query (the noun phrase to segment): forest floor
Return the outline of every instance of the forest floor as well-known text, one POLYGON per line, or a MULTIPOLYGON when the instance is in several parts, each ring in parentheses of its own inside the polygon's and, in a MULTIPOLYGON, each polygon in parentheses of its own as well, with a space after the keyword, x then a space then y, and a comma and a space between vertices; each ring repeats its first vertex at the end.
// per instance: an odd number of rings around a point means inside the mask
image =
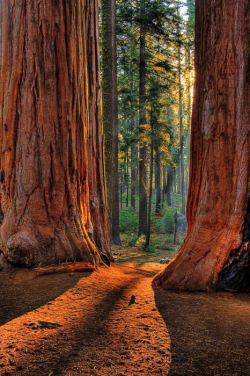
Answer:
POLYGON ((151 283, 153 275, 163 267, 159 262, 161 252, 154 255, 139 254, 132 248, 116 250, 118 261, 109 268, 103 267, 93 274, 85 273, 58 274, 38 276, 31 270, 19 270, 9 273, 0 273, 0 305, 0 375, 41 376, 70 375, 97 376, 115 376, 200 375, 237 376, 250 375, 249 349, 250 345, 250 296, 246 294, 219 293, 215 294, 166 292, 159 288, 153 290, 151 283))

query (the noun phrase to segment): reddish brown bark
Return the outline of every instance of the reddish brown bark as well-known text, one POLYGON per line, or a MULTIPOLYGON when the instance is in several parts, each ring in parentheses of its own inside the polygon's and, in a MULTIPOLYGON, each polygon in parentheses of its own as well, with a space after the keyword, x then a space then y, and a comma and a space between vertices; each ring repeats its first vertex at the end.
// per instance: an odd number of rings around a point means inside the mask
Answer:
POLYGON ((218 288, 239 290, 249 288, 250 251, 249 246, 249 193, 248 186, 250 174, 249 163, 249 151, 250 147, 249 134, 250 129, 249 52, 250 12, 248 0, 198 0, 196 18, 196 80, 192 125, 191 156, 191 165, 187 215, 188 219, 188 231, 186 239, 178 254, 162 273, 155 278, 154 283, 170 289, 211 290, 218 288))
MULTIPOLYGON (((93 77, 98 74, 98 59, 93 67, 91 58, 87 59, 89 51, 94 54, 96 40, 88 38, 87 29, 96 28, 92 23, 97 15, 90 16, 89 2, 85 0, 61 1, 44 0, 37 2, 21 0, 17 1, 0 2, 1 39, 0 44, 1 67, 0 74, 0 119, 1 185, 3 220, 0 230, 1 250, 11 263, 22 265, 48 264, 61 261, 78 259, 98 264, 101 259, 94 240, 102 250, 108 254, 107 237, 107 225, 99 233, 96 228, 101 220, 105 222, 105 194, 104 190, 101 144, 101 130, 99 120, 99 92, 92 91, 94 86, 93 77), (100 213, 93 209, 93 196, 101 207, 100 213), (95 115, 89 116, 92 107, 96 109, 95 115), (98 182, 93 183, 95 173, 99 176, 98 182), (90 152, 96 144, 96 155, 90 152)), ((95 32, 93 38, 97 37, 95 32)))
POLYGON ((86 9, 86 18, 88 45, 87 44, 88 54, 87 53, 88 61, 89 103, 89 152, 88 150, 89 174, 90 204, 93 227, 93 232, 94 240, 105 262, 109 262, 111 258, 110 249, 109 222, 107 212, 107 202, 105 182, 105 178, 103 138, 103 131, 101 103, 100 59, 99 38, 98 15, 98 0, 86 0, 87 4, 86 9))

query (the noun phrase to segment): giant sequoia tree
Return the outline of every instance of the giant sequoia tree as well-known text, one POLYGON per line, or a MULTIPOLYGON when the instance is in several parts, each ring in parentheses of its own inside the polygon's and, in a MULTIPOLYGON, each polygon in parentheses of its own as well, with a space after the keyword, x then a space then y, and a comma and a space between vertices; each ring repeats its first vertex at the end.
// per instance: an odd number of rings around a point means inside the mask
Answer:
POLYGON ((98 264, 101 255, 109 259, 109 240, 107 219, 102 148, 102 126, 100 118, 99 62, 97 18, 97 1, 87 0, 58 1, 44 0, 38 2, 22 0, 18 1, 11 0, 0 2, 0 22, 1 28, 0 51, 1 62, 0 73, 0 132, 1 206, 3 217, 0 229, 1 251, 9 262, 20 265, 44 264, 66 260, 81 259, 98 264))
POLYGON ((248 0, 198 0, 196 15, 196 78, 192 126, 190 183, 188 201, 188 232, 184 244, 175 258, 162 273, 155 277, 154 283, 170 289, 213 290, 218 288, 239 290, 249 288, 250 280, 250 224, 249 185, 250 171, 249 167, 250 133, 250 78, 249 53, 250 9, 248 0))

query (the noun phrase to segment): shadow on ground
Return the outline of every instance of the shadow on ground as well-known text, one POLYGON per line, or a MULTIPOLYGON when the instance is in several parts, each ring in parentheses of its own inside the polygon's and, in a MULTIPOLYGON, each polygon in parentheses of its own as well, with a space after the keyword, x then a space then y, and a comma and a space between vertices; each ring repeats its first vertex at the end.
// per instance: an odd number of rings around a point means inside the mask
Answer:
MULTIPOLYGON (((65 274, 56 274, 48 276, 37 276, 34 271, 22 270, 17 270, 7 273, 0 273, 0 300, 1 304, 0 315, 0 326, 11 320, 48 303, 67 291, 67 290, 72 288, 78 281, 80 277, 83 278, 83 273, 65 274)), ((91 273, 84 273, 87 276, 91 273)))
MULTIPOLYGON (((100 289, 100 286, 96 286, 97 294, 93 299, 93 305, 91 293, 98 278, 96 274, 93 285, 85 285, 82 276, 79 284, 67 294, 62 296, 58 301, 54 300, 53 304, 57 307, 57 313, 63 317, 71 314, 70 320, 67 320, 69 325, 65 323, 59 330, 52 332, 53 336, 47 336, 45 332, 41 339, 41 330, 36 330, 29 334, 28 341, 22 339, 23 343, 15 355, 15 362, 14 366, 19 370, 19 374, 23 376, 44 375, 84 375, 94 375, 104 367, 108 367, 110 374, 113 364, 122 365, 120 346, 122 350, 123 355, 127 340, 124 335, 120 334, 119 343, 116 337, 110 333, 109 321, 113 312, 124 298, 126 291, 136 285, 139 279, 138 275, 126 280, 118 286, 112 286, 111 290, 100 289), (110 349, 114 349, 113 360, 110 359, 110 349), (31 346, 26 345, 27 341, 31 346), (75 315, 75 319, 71 320, 75 315), (28 365, 27 369, 24 365, 28 365), (82 370, 78 372, 78 368, 82 370)), ((8 375, 14 375, 12 362, 6 371, 8 375)), ((60 274, 59 277, 61 282, 67 275, 60 274)), ((72 278, 70 283, 76 283, 76 279, 72 278)), ((48 281, 48 275, 44 278, 48 281)), ((58 321, 56 315, 54 320, 58 321)), ((126 307, 128 305, 126 297, 126 307)), ((120 320, 117 324, 121 325, 120 320)), ((57 290, 58 295, 60 290, 57 290)))
POLYGON ((172 358, 171 367, 169 375, 183 376, 188 375, 211 376, 215 375, 220 376, 236 376, 250 375, 249 351, 250 347, 250 296, 246 294, 235 295, 227 293, 208 294, 202 293, 178 293, 165 291, 160 288, 155 288, 155 301, 158 309, 165 322, 171 338, 171 348, 172 358))

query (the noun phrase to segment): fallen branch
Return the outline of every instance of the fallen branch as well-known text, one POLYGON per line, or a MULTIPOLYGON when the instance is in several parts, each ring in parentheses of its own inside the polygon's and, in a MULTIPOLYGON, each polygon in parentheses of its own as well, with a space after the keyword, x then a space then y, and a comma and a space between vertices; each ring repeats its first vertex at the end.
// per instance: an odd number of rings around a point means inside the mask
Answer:
POLYGON ((76 262, 74 263, 70 263, 54 265, 42 267, 38 267, 34 269, 35 272, 41 275, 51 274, 56 273, 79 272, 90 271, 95 271, 97 267, 93 264, 89 262, 76 262))

